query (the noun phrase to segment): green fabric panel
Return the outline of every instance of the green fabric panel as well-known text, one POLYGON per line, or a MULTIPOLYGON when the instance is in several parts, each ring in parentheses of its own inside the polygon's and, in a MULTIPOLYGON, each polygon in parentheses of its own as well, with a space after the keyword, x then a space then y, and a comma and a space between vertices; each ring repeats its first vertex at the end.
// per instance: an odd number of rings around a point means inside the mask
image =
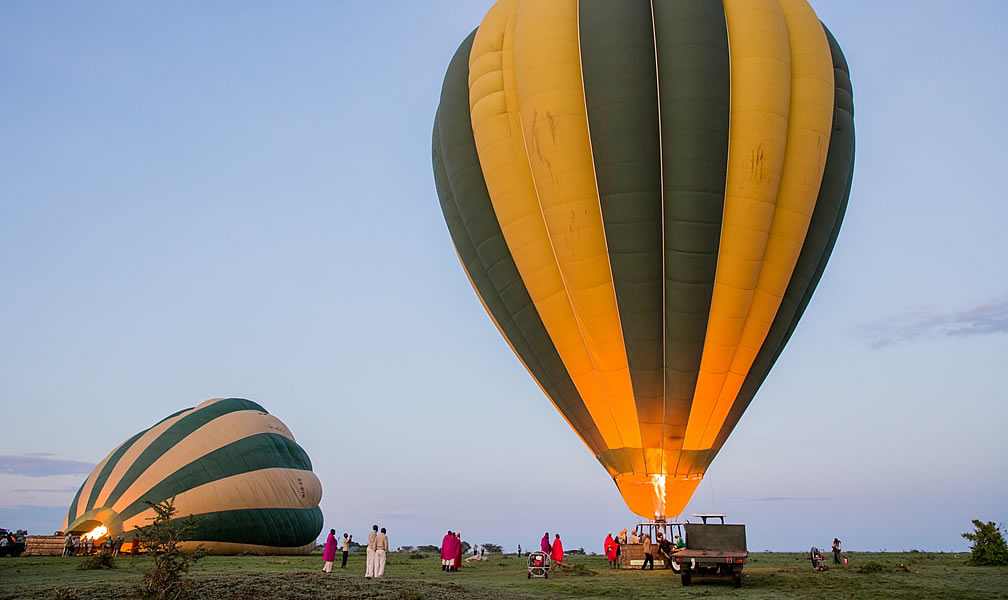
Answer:
MULTIPOLYGON (((639 422, 661 424, 664 417, 662 269, 662 204, 657 75, 650 0, 580 0, 579 9, 582 72, 594 164, 607 246, 639 422)), ((655 440, 650 440, 649 429, 641 430, 645 448, 661 445, 660 427, 655 440)))
POLYGON ((244 410, 252 410, 268 413, 263 407, 252 401, 236 398, 228 398, 187 414, 169 427, 145 449, 117 483, 107 500, 110 506, 115 503, 137 478, 159 458, 172 447, 202 426, 223 415, 244 410))
POLYGON ((577 430, 596 455, 606 449, 604 442, 562 362, 537 312, 508 249, 492 206, 480 165, 473 135, 468 100, 468 60, 475 31, 459 48, 452 60, 445 77, 436 118, 432 145, 435 180, 443 213, 456 249, 478 293, 518 355, 559 409, 577 430))
POLYGON ((85 506, 86 509, 90 509, 95 508, 96 501, 109 476, 122 457, 136 441, 149 430, 145 430, 136 434, 119 447, 106 463, 97 477, 94 484, 90 495, 85 506))
POLYGON ((149 490, 142 494, 119 514, 123 522, 147 508, 144 500, 159 502, 204 484, 238 474, 269 468, 287 468, 311 471, 311 462, 304 450, 295 442, 284 436, 276 433, 261 433, 241 439, 211 452, 170 474, 149 490))
POLYGON ((852 86, 846 61, 838 44, 830 32, 824 27, 834 62, 835 98, 833 125, 821 187, 806 238, 784 297, 766 338, 717 437, 710 458, 723 445, 786 345, 808 305, 825 269, 840 230, 848 201, 853 176, 855 141, 852 86))
POLYGON ((251 509, 205 513, 198 516, 200 520, 192 535, 193 541, 206 542, 220 542, 262 545, 276 547, 299 547, 316 540, 323 527, 323 518, 321 510, 317 507, 307 509, 251 509))
POLYGON ((724 199, 729 134, 730 74, 727 32, 723 6, 719 0, 656 0, 653 4, 658 67, 664 208, 665 294, 665 436, 667 445, 681 447, 702 356, 717 264, 724 199))

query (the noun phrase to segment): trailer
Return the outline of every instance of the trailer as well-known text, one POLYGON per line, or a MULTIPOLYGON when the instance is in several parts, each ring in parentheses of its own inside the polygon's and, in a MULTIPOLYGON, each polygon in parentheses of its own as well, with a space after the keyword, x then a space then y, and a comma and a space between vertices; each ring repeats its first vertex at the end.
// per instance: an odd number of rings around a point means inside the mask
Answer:
POLYGON ((703 577, 729 579, 733 581, 737 589, 742 586, 742 572, 745 560, 748 556, 745 534, 745 526, 740 524, 725 524, 723 514, 695 514, 692 516, 701 518, 703 523, 686 523, 684 527, 686 536, 686 547, 675 554, 673 559, 679 567, 683 587, 690 585, 694 577, 703 577))

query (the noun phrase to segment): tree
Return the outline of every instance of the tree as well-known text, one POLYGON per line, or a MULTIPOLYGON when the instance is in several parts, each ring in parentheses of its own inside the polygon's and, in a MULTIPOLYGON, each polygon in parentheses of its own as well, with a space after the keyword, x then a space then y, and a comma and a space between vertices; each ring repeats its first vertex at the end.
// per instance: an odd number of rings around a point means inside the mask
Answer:
POLYGON ((462 547, 462 553, 464 554, 468 554, 471 547, 470 543, 466 541, 462 541, 461 545, 462 547))
POLYGON ((993 522, 984 523, 974 518, 972 522, 976 532, 960 534, 965 538, 973 542, 971 549, 971 557, 967 564, 979 566, 998 565, 1008 565, 1008 547, 1002 534, 1002 530, 993 522))
POLYGON ((192 539, 200 520, 192 515, 180 521, 172 520, 177 511, 174 505, 174 497, 157 503, 146 500, 142 501, 153 509, 156 515, 147 526, 136 528, 136 539, 142 550, 154 558, 153 565, 144 574, 144 594, 150 597, 160 599, 177 599, 184 593, 187 587, 183 577, 194 562, 205 556, 205 551, 201 545, 193 553, 183 553, 180 548, 183 542, 192 539))
POLYGON ((483 545, 488 553, 501 553, 503 548, 499 545, 491 543, 484 543, 483 545))

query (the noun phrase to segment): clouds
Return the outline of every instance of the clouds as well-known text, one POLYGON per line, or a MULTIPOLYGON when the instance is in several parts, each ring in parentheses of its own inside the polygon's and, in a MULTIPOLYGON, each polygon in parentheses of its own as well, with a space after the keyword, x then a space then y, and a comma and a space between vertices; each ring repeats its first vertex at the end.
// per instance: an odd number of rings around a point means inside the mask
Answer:
POLYGON ((21 475, 31 477, 45 477, 57 475, 85 475, 90 473, 96 464, 72 460, 50 458, 51 454, 41 453, 32 453, 19 456, 0 456, 0 474, 21 475))
POLYGON ((923 311, 908 312, 868 324, 864 328, 870 340, 870 347, 876 348, 928 338, 971 336, 1008 332, 1008 293, 994 302, 976 306, 963 310, 947 312, 923 311))

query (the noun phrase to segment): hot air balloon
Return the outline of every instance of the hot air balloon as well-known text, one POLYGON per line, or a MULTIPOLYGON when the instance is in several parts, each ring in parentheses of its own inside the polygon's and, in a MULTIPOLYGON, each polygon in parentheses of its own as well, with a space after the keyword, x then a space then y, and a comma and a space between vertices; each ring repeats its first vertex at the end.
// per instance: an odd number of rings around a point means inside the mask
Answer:
POLYGON ((679 515, 793 332, 821 276, 836 239, 850 192, 854 153, 853 104, 847 64, 836 41, 805 0, 499 0, 457 50, 445 75, 433 131, 433 167, 438 196, 458 257, 491 318, 533 378, 611 476, 631 510, 645 517, 679 515))
POLYGON ((98 464, 82 485, 69 507, 63 530, 80 534, 105 526, 110 537, 121 535, 127 540, 134 539, 135 527, 148 525, 155 513, 143 500, 156 503, 174 497, 177 519, 196 514, 199 518, 195 539, 183 546, 188 549, 200 544, 215 554, 308 554, 322 529, 321 483, 312 471, 310 459, 284 424, 258 404, 241 398, 212 399, 174 414, 123 442, 98 464))

